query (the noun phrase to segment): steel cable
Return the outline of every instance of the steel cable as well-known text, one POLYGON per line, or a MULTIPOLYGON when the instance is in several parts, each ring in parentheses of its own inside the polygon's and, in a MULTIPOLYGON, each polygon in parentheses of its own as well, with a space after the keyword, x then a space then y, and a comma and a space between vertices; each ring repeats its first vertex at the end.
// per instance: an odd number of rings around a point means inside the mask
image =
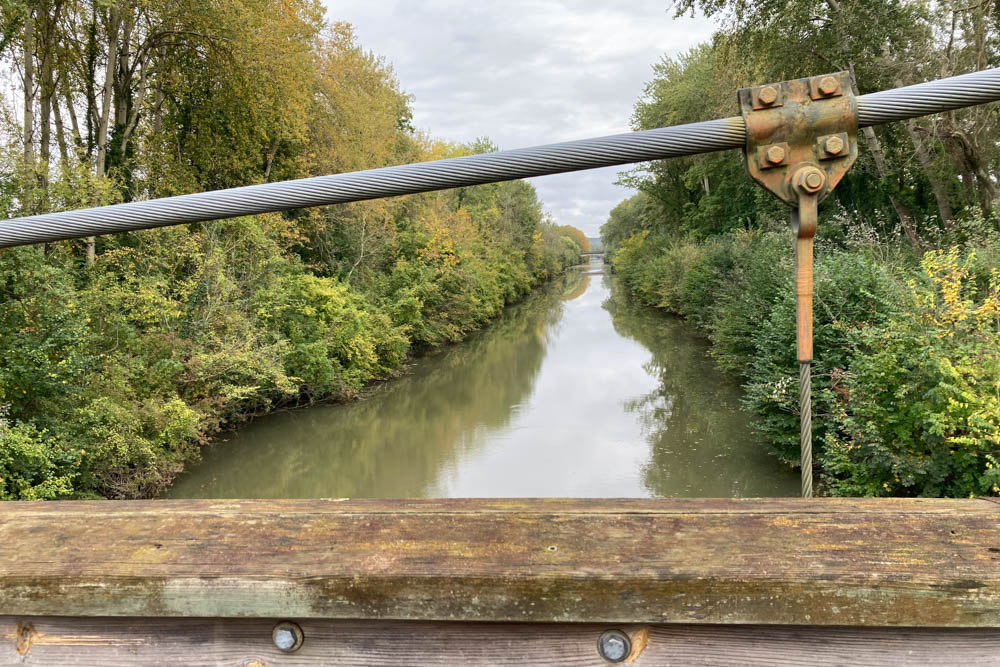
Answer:
POLYGON ((602 167, 721 150, 742 145, 744 141, 744 124, 740 117, 562 143, 341 174, 251 186, 13 219, 0 224, 0 247, 10 246, 299 208, 371 199, 602 167))
POLYGON ((872 126, 991 102, 1000 100, 1000 67, 934 81, 859 96, 857 116, 859 127, 872 126))
MULTIPOLYGON (((307 207, 371 199, 704 153, 742 147, 745 143, 745 126, 741 117, 729 118, 583 140, 355 172, 273 183, 11 219, 0 224, 0 248, 5 247, 307 207)), ((858 97, 858 121, 862 127, 993 101, 1000 99, 1000 68, 858 97)))
POLYGON ((811 414, 811 362, 800 362, 800 440, 801 494, 802 498, 811 498, 813 494, 812 439, 811 414))

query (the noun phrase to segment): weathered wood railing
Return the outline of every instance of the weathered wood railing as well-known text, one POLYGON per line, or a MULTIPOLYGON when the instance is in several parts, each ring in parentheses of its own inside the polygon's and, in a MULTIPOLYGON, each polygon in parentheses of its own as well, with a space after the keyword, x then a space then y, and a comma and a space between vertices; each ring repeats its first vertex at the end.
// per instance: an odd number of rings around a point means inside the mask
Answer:
POLYGON ((630 636, 632 664, 771 664, 779 655, 813 664, 971 663, 996 659, 1000 643, 1000 504, 989 500, 800 500, 532 500, 336 500, 5 503, 0 525, 0 664, 314 664, 470 664, 606 664, 596 648, 600 633, 615 628, 630 636), (275 648, 271 628, 283 619, 299 624, 305 637, 300 649, 288 655, 275 648))

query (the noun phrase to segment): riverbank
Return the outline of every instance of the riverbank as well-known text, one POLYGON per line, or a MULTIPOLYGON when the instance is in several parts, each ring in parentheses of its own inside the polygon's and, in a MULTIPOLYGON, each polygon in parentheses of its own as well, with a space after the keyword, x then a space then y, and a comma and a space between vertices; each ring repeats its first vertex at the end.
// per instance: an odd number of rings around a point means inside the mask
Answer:
POLYGON ((796 494, 799 479, 754 442, 745 413, 739 409, 740 387, 713 372, 705 343, 688 323, 634 302, 616 277, 602 275, 600 262, 573 268, 506 309, 495 321, 458 344, 446 346, 414 361, 406 375, 379 385, 364 401, 315 406, 257 419, 205 450, 203 460, 182 475, 166 494, 169 498, 472 497, 550 497, 783 496, 796 494))
MULTIPOLYGON (((903 247, 846 238, 821 238, 816 251, 815 276, 813 395, 814 460, 822 493, 834 495, 889 496, 941 496, 1000 495, 1000 280, 1000 236, 987 230, 961 246, 925 252, 921 257, 903 247)), ((787 232, 732 232, 701 242, 673 239, 642 231, 623 240, 612 258, 615 269, 641 301, 682 316, 705 332, 718 367, 743 379, 746 394, 743 405, 756 416, 754 428, 760 440, 789 465, 798 465, 797 366, 795 356, 795 302, 792 253, 787 232)))
POLYGON ((0 251, 0 282, 7 302, 0 315, 0 499, 48 499, 74 497, 143 498, 160 494, 214 435, 246 418, 289 406, 353 397, 372 382, 395 375, 414 349, 428 349, 461 339, 579 258, 580 247, 542 218, 540 205, 528 183, 515 182, 412 197, 395 205, 410 215, 395 219, 392 236, 363 240, 362 253, 350 267, 302 261, 304 256, 320 257, 323 243, 299 235, 284 216, 270 215, 127 235, 108 241, 91 266, 81 267, 69 243, 0 251))

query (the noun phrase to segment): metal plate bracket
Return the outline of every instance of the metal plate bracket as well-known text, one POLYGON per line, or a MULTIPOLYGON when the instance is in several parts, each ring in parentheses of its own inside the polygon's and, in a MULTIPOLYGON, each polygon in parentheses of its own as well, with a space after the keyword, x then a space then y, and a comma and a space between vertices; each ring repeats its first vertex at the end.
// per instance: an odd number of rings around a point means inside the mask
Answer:
POLYGON ((752 179, 790 206, 798 207, 800 195, 795 186, 795 176, 804 166, 812 166, 823 171, 824 183, 815 193, 819 202, 834 188, 858 157, 856 104, 847 71, 738 90, 738 99, 746 127, 745 163, 752 179))

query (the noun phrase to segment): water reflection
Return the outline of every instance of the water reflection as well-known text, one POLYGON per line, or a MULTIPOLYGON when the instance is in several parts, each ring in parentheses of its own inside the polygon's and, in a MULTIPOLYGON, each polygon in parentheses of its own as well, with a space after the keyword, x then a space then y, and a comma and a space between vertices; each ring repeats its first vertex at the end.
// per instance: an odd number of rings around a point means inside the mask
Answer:
POLYGON ((623 287, 611 282, 610 295, 603 305, 611 317, 616 332, 641 343, 652 354, 642 368, 658 381, 653 389, 624 400, 622 406, 643 426, 643 435, 650 448, 650 457, 643 469, 644 485, 654 496, 696 496, 733 497, 763 495, 796 495, 795 476, 761 448, 753 445, 749 435, 749 416, 739 410, 740 389, 733 380, 719 374, 706 356, 705 343, 685 325, 675 320, 666 322, 660 313, 632 305, 623 287))
POLYGON ((205 452, 205 460, 178 481, 169 494, 174 497, 402 497, 563 496, 575 497, 795 495, 797 478, 754 446, 737 406, 738 388, 716 377, 703 345, 683 323, 631 304, 612 279, 591 268, 574 272, 507 311, 496 324, 467 341, 417 361, 407 376, 380 386, 366 401, 317 407, 261 418, 205 452))

